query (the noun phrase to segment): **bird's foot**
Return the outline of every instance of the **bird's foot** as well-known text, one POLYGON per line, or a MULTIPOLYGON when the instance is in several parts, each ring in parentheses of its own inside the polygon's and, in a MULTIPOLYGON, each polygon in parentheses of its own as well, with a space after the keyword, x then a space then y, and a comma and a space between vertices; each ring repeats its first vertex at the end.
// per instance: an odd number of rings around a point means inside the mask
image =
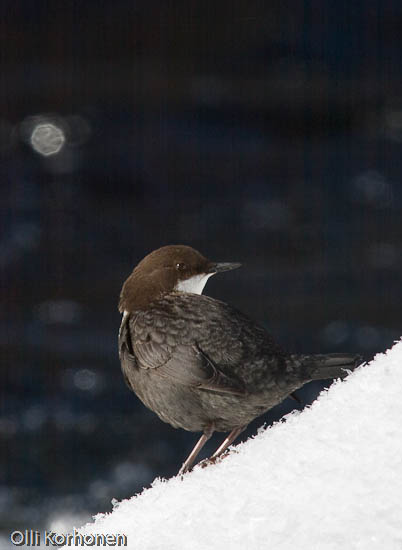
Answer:
POLYGON ((231 454, 231 451, 228 451, 228 450, 223 453, 217 456, 213 456, 209 458, 203 460, 198 463, 197 466, 199 466, 202 468, 204 468, 210 465, 218 463, 231 454))
MULTIPOLYGON (((197 464, 195 466, 199 466, 203 468, 221 461, 221 459, 225 458, 226 455, 227 457, 228 452, 227 452, 222 455, 205 459, 201 461, 197 464)), ((191 466, 190 468, 186 468, 185 464, 183 464, 178 473, 178 475, 182 480, 184 475, 192 470, 194 466, 191 466)))

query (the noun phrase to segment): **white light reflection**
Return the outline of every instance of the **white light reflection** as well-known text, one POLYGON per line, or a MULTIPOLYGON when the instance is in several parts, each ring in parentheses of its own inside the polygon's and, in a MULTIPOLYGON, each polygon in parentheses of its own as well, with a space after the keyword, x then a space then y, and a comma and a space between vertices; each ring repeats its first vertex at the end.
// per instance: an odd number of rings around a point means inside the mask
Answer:
POLYGON ((43 122, 36 125, 33 129, 30 139, 31 146, 36 152, 45 156, 53 155, 59 153, 65 143, 65 135, 63 129, 50 122, 43 122))

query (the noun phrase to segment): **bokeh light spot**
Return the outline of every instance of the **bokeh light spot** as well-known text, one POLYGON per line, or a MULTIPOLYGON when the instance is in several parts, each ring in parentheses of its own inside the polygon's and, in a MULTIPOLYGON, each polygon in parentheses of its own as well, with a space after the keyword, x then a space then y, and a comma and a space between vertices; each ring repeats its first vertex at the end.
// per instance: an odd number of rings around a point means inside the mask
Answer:
POLYGON ((88 369, 81 369, 75 373, 74 378, 74 383, 77 388, 83 391, 90 391, 94 389, 97 383, 97 377, 96 373, 88 369))
POLYGON ((59 153, 65 142, 65 137, 64 130, 52 123, 49 122, 45 123, 41 123, 35 126, 31 135, 30 142, 34 150, 38 153, 44 156, 50 156, 59 153))

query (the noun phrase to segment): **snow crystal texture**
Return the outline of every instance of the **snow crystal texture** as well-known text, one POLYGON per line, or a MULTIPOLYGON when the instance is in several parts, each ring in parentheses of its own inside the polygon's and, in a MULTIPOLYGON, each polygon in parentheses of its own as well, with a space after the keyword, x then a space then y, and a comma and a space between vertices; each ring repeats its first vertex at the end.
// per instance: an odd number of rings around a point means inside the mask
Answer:
POLYGON ((286 420, 260 432, 255 438, 235 447, 235 451, 220 463, 205 469, 197 468, 183 479, 159 480, 141 494, 116 505, 112 513, 95 517, 95 522, 82 528, 81 533, 118 533, 127 535, 128 548, 135 550, 229 549, 254 550, 402 550, 402 340, 385 354, 378 354, 371 363, 362 367, 321 394, 313 405, 302 412, 288 415, 286 420))

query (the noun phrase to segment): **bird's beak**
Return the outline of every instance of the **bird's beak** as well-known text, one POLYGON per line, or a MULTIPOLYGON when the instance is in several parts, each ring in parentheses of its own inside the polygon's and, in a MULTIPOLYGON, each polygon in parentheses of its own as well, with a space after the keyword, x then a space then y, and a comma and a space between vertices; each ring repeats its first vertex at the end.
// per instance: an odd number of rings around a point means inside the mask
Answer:
POLYGON ((231 270, 235 269, 240 267, 242 265, 239 263, 230 263, 224 262, 226 263, 216 263, 211 265, 208 272, 211 274, 213 274, 231 270))

